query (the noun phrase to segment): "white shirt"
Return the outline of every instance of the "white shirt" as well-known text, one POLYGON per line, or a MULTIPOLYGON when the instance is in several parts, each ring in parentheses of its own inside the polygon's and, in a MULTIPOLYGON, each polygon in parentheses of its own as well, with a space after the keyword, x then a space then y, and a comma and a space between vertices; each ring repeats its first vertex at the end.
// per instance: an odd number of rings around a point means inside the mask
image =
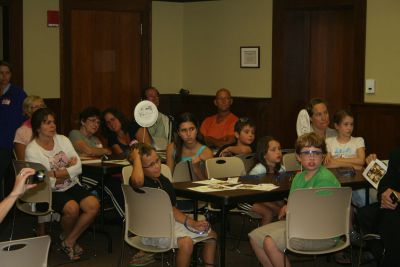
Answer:
POLYGON ((58 134, 54 136, 54 146, 52 150, 46 150, 37 144, 36 140, 31 141, 28 145, 25 152, 25 160, 27 161, 41 163, 45 167, 47 171, 53 171, 61 169, 66 169, 69 174, 70 178, 66 179, 63 184, 56 184, 56 178, 50 176, 50 180, 53 191, 65 191, 75 185, 79 180, 79 176, 82 172, 81 160, 78 155, 74 149, 72 144, 66 136, 58 134), (69 162, 72 157, 76 157, 77 161, 75 165, 69 166, 69 162))
POLYGON ((350 137, 352 138, 348 142, 343 144, 338 142, 336 137, 326 138, 327 151, 330 152, 333 158, 353 158, 357 157, 357 149, 365 147, 365 145, 364 141, 362 137, 350 137))

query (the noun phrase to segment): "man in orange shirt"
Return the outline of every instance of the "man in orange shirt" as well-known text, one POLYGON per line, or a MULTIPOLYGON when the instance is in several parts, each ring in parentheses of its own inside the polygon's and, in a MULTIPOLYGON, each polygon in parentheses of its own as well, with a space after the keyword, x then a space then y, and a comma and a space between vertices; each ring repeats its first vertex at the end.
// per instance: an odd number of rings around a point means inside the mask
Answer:
POLYGON ((203 122, 201 126, 200 131, 204 137, 205 141, 208 146, 213 147, 220 148, 221 146, 235 142, 234 130, 234 126, 238 118, 234 114, 230 112, 230 108, 233 102, 231 95, 228 89, 222 88, 217 91, 214 103, 217 108, 217 114, 207 117, 203 122))

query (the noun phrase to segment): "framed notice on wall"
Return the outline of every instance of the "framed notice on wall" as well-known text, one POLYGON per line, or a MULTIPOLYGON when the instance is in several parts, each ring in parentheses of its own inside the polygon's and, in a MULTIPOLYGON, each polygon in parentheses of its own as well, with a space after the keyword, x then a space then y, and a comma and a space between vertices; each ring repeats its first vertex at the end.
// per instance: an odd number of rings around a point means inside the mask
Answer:
POLYGON ((258 46, 251 46, 246 47, 240 47, 240 67, 243 68, 259 68, 260 66, 260 47, 258 46))

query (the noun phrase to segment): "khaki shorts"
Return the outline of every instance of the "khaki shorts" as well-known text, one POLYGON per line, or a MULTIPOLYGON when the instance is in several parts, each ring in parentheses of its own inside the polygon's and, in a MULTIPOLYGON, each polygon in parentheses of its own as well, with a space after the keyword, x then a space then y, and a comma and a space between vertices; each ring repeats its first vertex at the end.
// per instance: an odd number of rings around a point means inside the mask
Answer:
MULTIPOLYGON (((285 233, 286 225, 286 221, 278 221, 260 227, 256 229, 249 233, 249 237, 261 248, 263 248, 263 243, 266 236, 270 236, 274 241, 278 248, 283 252, 286 247, 286 231, 285 233)), ((289 241, 292 248, 297 250, 306 251, 325 250, 334 247, 340 239, 325 239, 319 240, 309 239, 293 238, 289 241)))

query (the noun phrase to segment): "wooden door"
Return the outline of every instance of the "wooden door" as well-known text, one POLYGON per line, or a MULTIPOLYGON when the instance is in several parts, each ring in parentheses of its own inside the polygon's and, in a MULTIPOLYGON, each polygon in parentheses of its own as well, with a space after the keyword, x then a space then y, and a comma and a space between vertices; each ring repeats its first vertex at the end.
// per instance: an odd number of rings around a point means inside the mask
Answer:
POLYGON ((63 57, 62 62, 63 70, 61 101, 62 109, 62 129, 65 134, 73 127, 78 117, 78 113, 87 106, 95 106, 101 109, 109 107, 115 107, 121 110, 126 116, 131 117, 135 105, 140 100, 141 90, 149 85, 150 77, 149 67, 150 63, 149 46, 149 17, 151 1, 142 1, 109 0, 100 2, 92 1, 62 1, 66 7, 63 12, 64 17, 63 28, 64 46, 62 50, 63 57))
POLYGON ((361 0, 324 1, 320 0, 303 0, 299 1, 287 0, 275 0, 274 5, 273 60, 273 72, 272 95, 275 105, 275 110, 279 118, 273 132, 278 138, 283 137, 283 147, 292 147, 297 136, 295 128, 298 111, 312 98, 319 97, 328 101, 331 118, 338 109, 347 108, 353 103, 359 103, 363 101, 363 97, 365 30, 365 1, 361 0))

